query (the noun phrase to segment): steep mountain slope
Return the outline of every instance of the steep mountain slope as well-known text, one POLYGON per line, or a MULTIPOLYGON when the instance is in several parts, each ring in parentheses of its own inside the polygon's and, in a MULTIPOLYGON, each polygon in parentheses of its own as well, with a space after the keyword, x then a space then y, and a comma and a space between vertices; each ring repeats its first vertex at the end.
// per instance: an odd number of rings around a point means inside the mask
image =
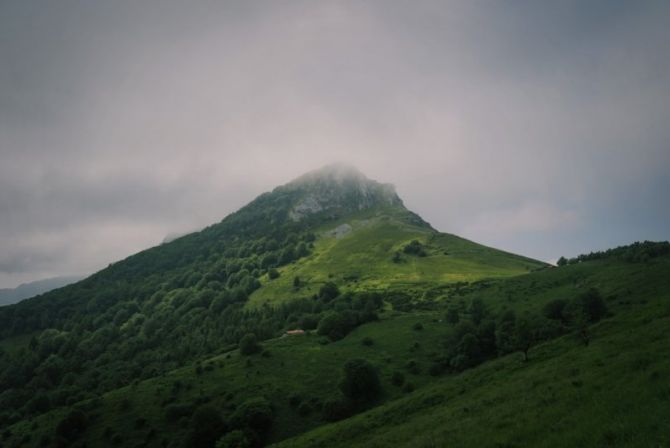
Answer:
POLYGON ((402 293, 413 302, 434 298, 445 284, 520 274, 545 264, 489 248, 435 230, 404 206, 391 186, 371 181, 351 167, 336 165, 312 172, 260 196, 216 225, 128 257, 80 282, 0 310, 0 427, 121 388, 136 380, 155 377, 238 343, 245 334, 252 333, 260 340, 276 337, 291 327, 313 328, 330 313, 344 313, 347 331, 373 319, 384 309, 403 305, 402 293), (323 287, 349 292, 339 302, 319 293, 323 287))

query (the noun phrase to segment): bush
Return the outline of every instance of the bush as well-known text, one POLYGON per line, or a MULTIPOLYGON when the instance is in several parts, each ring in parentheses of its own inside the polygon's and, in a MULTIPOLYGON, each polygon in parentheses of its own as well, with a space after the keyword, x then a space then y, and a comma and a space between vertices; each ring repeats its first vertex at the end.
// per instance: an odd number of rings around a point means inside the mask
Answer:
POLYGON ((239 430, 235 430, 228 433, 218 440, 215 446, 217 448, 251 448, 255 445, 250 439, 243 431, 239 430))
POLYGON ((270 280, 273 280, 279 277, 280 276, 279 272, 275 269, 273 268, 268 271, 268 276, 270 280))
POLYGON ((257 342, 256 336, 252 333, 248 333, 240 340, 239 345, 240 353, 243 355, 250 355, 259 352, 261 349, 260 345, 257 342))
POLYGON ((343 368, 343 377, 339 385, 340 389, 345 396, 353 401, 362 402, 372 401, 380 395, 381 391, 381 386, 377 371, 374 366, 364 359, 353 359, 346 362, 343 368))
POLYGON ((606 316, 607 312, 607 307, 598 290, 593 287, 583 294, 578 299, 589 322, 596 322, 606 316))
POLYGON ((320 299, 327 302, 332 300, 336 298, 340 293, 338 288, 335 283, 331 282, 326 282, 320 289, 318 295, 320 299))
POLYGON ((317 331, 318 335, 326 336, 331 340, 335 341, 344 338, 357 324, 355 316, 350 310, 340 312, 334 311, 327 312, 319 323, 317 331))
POLYGON ((273 411, 270 403, 264 398, 258 397, 247 400, 240 405, 233 414, 231 418, 234 427, 239 428, 248 428, 260 434, 265 434, 271 427, 273 419, 273 411))
POLYGON ((403 252, 407 254, 416 255, 416 256, 425 257, 426 253, 422 244, 417 240, 413 240, 403 248, 403 252))
POLYGON ((424 329, 423 325, 419 322, 418 322, 414 324, 412 328, 415 331, 420 331, 424 329))

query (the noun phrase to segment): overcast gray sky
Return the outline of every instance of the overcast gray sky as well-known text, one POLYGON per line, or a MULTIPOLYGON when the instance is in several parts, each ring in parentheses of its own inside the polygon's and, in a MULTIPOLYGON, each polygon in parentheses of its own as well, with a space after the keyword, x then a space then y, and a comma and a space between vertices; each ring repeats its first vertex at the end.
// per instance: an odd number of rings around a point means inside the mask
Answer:
POLYGON ((0 288, 54 275, 89 273, 162 240, 167 234, 195 229, 216 222, 258 195, 309 170, 334 161, 348 161, 376 180, 393 183, 406 204, 437 228, 493 246, 545 260, 642 240, 670 239, 670 1, 632 1, 184 1, 0 0, 0 288))

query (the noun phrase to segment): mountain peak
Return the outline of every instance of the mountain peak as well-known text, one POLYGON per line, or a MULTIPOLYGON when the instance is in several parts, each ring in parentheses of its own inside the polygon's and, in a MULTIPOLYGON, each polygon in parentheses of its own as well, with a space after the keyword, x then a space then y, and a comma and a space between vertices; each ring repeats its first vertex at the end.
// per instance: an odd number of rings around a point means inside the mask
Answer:
POLYGON ((393 185, 380 183, 368 178, 354 166, 343 163, 333 163, 305 174, 280 188, 299 193, 299 198, 288 213, 291 220, 298 221, 309 215, 332 209, 336 209, 353 212, 378 206, 402 206, 402 202, 397 195, 393 185))
POLYGON ((290 183, 302 183, 318 181, 333 181, 337 183, 342 183, 354 181, 363 182, 370 181, 363 173, 354 166, 350 164, 340 162, 326 165, 318 169, 307 172, 290 183))

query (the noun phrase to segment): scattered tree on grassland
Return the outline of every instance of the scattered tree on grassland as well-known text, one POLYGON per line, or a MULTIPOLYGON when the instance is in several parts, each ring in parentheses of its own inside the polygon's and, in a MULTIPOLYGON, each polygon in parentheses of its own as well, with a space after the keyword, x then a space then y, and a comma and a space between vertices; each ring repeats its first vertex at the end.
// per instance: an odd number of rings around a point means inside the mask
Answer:
POLYGON ((381 393, 381 386, 377 370, 374 366, 364 359, 357 358, 347 361, 343 367, 343 376, 340 382, 339 387, 344 396, 355 402, 369 402, 378 398, 381 393))

